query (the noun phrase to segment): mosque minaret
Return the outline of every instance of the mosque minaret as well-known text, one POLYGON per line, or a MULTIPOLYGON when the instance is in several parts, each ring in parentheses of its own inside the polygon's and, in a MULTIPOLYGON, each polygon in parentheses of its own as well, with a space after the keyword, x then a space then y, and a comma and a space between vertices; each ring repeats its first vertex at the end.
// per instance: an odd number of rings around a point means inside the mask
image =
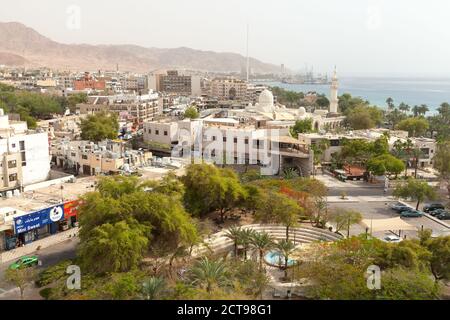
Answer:
POLYGON ((335 68, 332 80, 331 89, 331 95, 329 112, 334 114, 338 113, 338 81, 336 67, 335 68))

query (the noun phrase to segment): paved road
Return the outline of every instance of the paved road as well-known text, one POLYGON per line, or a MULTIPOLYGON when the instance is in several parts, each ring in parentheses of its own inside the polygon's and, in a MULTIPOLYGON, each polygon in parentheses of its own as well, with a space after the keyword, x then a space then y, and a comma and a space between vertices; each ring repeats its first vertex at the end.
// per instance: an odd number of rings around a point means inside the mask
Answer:
MULTIPOLYGON (((389 208, 389 202, 366 202, 364 203, 336 203, 330 204, 330 208, 342 208, 351 209, 360 212, 363 216, 364 219, 383 219, 399 217, 399 214, 389 208)), ((425 229, 431 229, 435 235, 441 235, 448 234, 450 230, 444 226, 426 217, 422 217, 418 218, 401 218, 406 222, 414 226, 419 230, 423 227, 425 229)), ((365 227, 358 225, 351 226, 351 234, 354 235, 360 234, 365 232, 365 227)), ((417 237, 417 231, 406 231, 403 233, 410 237, 417 237)), ((381 237, 387 234, 391 234, 388 232, 383 232, 381 233, 375 233, 374 236, 381 237)))
MULTIPOLYGON (((37 269, 44 269, 54 265, 64 260, 71 259, 75 258, 76 252, 76 245, 78 244, 78 240, 72 239, 64 242, 39 251, 34 254, 39 257, 40 265, 37 269)), ((14 286, 6 282, 4 278, 5 272, 9 266, 13 261, 0 264, 0 299, 7 299, 11 297, 8 294, 4 295, 5 291, 10 292, 15 296, 16 294, 14 291, 14 286)))
MULTIPOLYGON (((359 197, 358 202, 346 202, 330 203, 330 208, 346 208, 355 210, 362 213, 364 219, 382 219, 398 217, 399 215, 387 206, 394 201, 370 201, 366 200, 362 201, 361 198, 368 198, 373 197, 373 199, 392 195, 392 189, 384 195, 384 185, 371 185, 363 181, 352 181, 342 182, 331 176, 327 175, 319 175, 315 178, 325 183, 328 188, 328 195, 332 197, 340 196, 342 192, 346 193, 348 197, 359 197)), ((450 230, 444 226, 426 217, 419 218, 404 218, 405 221, 418 228, 432 229, 435 235, 445 234, 449 234, 450 230)), ((351 229, 351 234, 359 234, 365 232, 365 228, 356 224, 351 229)), ((406 231, 407 237, 417 237, 417 231, 406 231)), ((380 238, 386 233, 374 234, 380 238)))

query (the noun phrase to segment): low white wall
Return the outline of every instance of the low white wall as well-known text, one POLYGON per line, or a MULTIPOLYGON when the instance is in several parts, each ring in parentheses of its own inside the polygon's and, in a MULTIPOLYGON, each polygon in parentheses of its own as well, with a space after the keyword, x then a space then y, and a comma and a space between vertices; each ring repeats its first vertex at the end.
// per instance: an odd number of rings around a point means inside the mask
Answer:
POLYGON ((56 185, 68 182, 69 181, 75 177, 73 175, 69 175, 61 178, 45 181, 38 183, 30 185, 24 187, 24 192, 31 191, 39 189, 48 187, 54 185, 56 185))

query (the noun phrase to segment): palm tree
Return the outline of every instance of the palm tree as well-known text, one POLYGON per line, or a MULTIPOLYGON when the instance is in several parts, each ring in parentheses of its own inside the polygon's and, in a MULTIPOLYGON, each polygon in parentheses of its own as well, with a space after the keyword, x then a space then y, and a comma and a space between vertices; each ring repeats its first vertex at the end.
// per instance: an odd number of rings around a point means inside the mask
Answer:
POLYGON ((142 293, 144 296, 146 300, 153 300, 157 299, 158 295, 163 291, 166 285, 164 278, 156 277, 151 277, 144 281, 142 288, 142 293))
POLYGON ((285 261, 284 265, 285 279, 287 279, 287 271, 288 267, 289 257, 293 252, 295 248, 295 246, 293 242, 292 241, 283 239, 284 240, 279 241, 276 246, 276 249, 279 254, 284 257, 284 261, 285 261))
POLYGON ((197 284, 205 288, 208 293, 212 291, 214 285, 220 286, 228 282, 228 271, 226 265, 223 260, 210 260, 206 257, 204 257, 195 264, 191 271, 191 275, 193 280, 193 284, 197 284))
POLYGON ((421 104, 423 105, 420 105, 418 109, 419 115, 423 115, 423 116, 429 111, 429 107, 425 104, 421 104))
POLYGON ((410 110, 410 106, 406 104, 403 102, 401 103, 400 103, 399 107, 398 107, 400 111, 404 112, 405 113, 409 112, 410 110))
POLYGON ((263 261, 265 253, 269 250, 273 248, 275 244, 272 236, 266 232, 255 232, 251 240, 251 244, 257 251, 258 249, 259 255, 260 271, 262 271, 263 267, 263 261))
POLYGON ((236 259, 238 256, 238 246, 242 241, 242 228, 234 226, 227 230, 227 231, 225 235, 226 237, 234 242, 234 255, 236 259))
POLYGON ((394 100, 390 97, 388 98, 387 98, 386 102, 388 106, 389 111, 390 110, 393 110, 395 106, 394 105, 394 100))
POLYGON ((243 245, 244 253, 244 260, 247 260, 247 253, 249 248, 251 244, 251 242, 254 236, 255 232, 253 229, 243 229, 241 235, 241 244, 243 245))
POLYGON ((420 113, 420 111, 421 107, 417 105, 415 105, 412 109, 412 110, 414 117, 417 117, 420 113))

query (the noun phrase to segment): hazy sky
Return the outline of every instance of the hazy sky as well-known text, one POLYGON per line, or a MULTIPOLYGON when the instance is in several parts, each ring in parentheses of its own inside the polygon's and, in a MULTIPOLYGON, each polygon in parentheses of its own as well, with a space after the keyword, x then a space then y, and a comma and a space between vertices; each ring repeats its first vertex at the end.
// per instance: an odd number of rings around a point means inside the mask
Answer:
POLYGON ((278 64, 284 63, 288 68, 301 69, 307 64, 317 71, 331 71, 336 64, 341 74, 420 75, 435 75, 450 76, 450 0, 257 0, 163 0, 159 1, 151 0, 2 0, 0 11, 0 21, 19 21, 55 40, 66 43, 110 44, 136 44, 149 47, 179 47, 183 46, 206 50, 246 53, 246 24, 250 24, 250 55, 263 61, 278 64))

